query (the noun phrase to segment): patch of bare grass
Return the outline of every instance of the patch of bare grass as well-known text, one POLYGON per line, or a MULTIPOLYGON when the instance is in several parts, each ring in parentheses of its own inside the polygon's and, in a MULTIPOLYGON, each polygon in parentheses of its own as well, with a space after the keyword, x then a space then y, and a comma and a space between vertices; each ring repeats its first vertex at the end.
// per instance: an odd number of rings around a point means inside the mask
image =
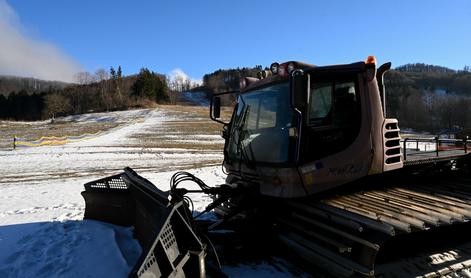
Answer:
MULTIPOLYGON (((200 150, 207 150, 222 151, 223 145, 222 139, 218 142, 195 136, 208 135, 220 135, 224 126, 209 119, 209 107, 174 105, 158 105, 155 109, 162 110, 173 119, 164 121, 153 129, 135 133, 130 137, 137 140, 130 142, 130 145, 146 148, 180 148, 200 150)), ((35 140, 43 136, 75 136, 87 133, 94 133, 108 130, 114 128, 123 123, 87 121, 83 122, 67 122, 57 121, 53 125, 47 121, 37 122, 26 122, 0 121, 0 149, 11 149, 13 146, 13 138, 15 135, 19 138, 29 140, 35 140)), ((232 108, 228 107, 223 107, 221 112, 225 118, 229 118, 232 112, 232 108)))
POLYGON ((59 137, 64 136, 77 136, 86 133, 94 133, 108 130, 117 126, 117 123, 105 122, 76 123, 72 122, 61 122, 53 124, 46 122, 35 122, 31 123, 25 122, 12 122, 0 122, 0 148, 5 149, 12 148, 13 144, 13 137, 16 136, 19 138, 27 140, 36 140, 43 136, 55 136, 59 137))
MULTIPOLYGON (((177 105, 173 106, 164 106, 166 112, 173 120, 166 120, 152 130, 148 130, 133 134, 132 138, 136 139, 142 147, 151 148, 180 148, 196 150, 202 150, 222 151, 224 144, 222 138, 214 140, 214 137, 208 138, 204 138, 205 134, 212 136, 221 134, 223 128, 222 124, 212 121, 209 117, 209 111, 207 107, 182 106, 177 105)), ((232 111, 228 108, 224 108, 222 113, 230 114, 232 111)))

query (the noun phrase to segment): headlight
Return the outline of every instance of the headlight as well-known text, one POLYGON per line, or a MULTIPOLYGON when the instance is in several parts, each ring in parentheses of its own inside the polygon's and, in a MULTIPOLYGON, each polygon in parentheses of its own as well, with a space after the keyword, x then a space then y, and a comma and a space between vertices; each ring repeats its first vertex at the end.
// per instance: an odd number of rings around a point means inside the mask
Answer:
POLYGON ((289 63, 287 67, 288 73, 291 73, 295 68, 295 67, 294 63, 289 63))
POLYGON ((246 87, 247 83, 247 81, 244 76, 243 78, 241 78, 239 82, 240 90, 242 90, 246 87))
POLYGON ((276 63, 272 63, 270 67, 271 72, 276 75, 277 73, 278 75, 280 65, 279 64, 275 62, 276 63))
POLYGON ((260 73, 262 73, 262 77, 265 78, 266 78, 272 75, 272 72, 267 70, 265 70, 260 73))

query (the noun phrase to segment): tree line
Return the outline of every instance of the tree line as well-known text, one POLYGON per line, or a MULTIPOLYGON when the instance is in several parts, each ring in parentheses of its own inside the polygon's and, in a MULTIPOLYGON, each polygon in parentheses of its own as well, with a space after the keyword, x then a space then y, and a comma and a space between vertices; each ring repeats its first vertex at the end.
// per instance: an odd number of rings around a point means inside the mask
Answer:
POLYGON ((117 69, 111 67, 109 71, 101 69, 96 71, 95 75, 85 72, 77 74, 78 84, 70 85, 62 88, 58 87, 50 87, 43 91, 30 93, 25 89, 10 92, 8 96, 0 95, 0 119, 23 120, 37 120, 49 118, 53 119, 59 115, 80 114, 90 112, 97 112, 127 109, 133 107, 148 107, 156 103, 167 103, 169 99, 169 91, 165 76, 143 67, 137 75, 123 77, 120 65, 117 69))
POLYGON ((29 94, 38 93, 44 92, 50 89, 57 88, 61 89, 71 85, 68 83, 57 81, 49 81, 41 80, 34 78, 21 77, 11 76, 0 76, 0 95, 8 96, 10 93, 23 91, 29 94))
MULTIPOLYGON (((207 93, 209 99, 212 94, 226 92, 235 91, 239 90, 239 82, 242 77, 257 77, 257 74, 263 69, 261 65, 257 65, 254 67, 245 67, 225 70, 219 69, 209 74, 205 74, 203 77, 203 82, 202 86, 196 88, 193 90, 203 91, 207 93)), ((223 105, 230 105, 234 103, 237 94, 229 94, 221 96, 221 100, 223 105)))

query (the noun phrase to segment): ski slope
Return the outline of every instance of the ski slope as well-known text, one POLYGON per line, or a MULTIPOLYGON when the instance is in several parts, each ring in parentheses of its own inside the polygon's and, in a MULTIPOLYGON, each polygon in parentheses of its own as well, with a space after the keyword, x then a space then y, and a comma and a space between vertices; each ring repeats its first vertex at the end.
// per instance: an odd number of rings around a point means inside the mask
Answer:
MULTIPOLYGON (((205 126, 207 120, 201 114, 195 114, 192 108, 179 108, 164 106, 153 110, 139 111, 145 117, 137 120, 132 111, 116 112, 108 116, 102 113, 60 119, 64 121, 78 121, 85 125, 87 121, 119 119, 120 125, 100 136, 91 139, 59 146, 48 146, 10 150, 0 150, 0 277, 126 277, 140 255, 140 247, 132 235, 132 229, 89 220, 83 220, 84 202, 80 194, 86 182, 117 173, 126 166, 130 166, 161 189, 168 190, 170 177, 177 170, 187 170, 211 185, 223 183, 225 178, 219 165, 222 160, 222 140, 216 132, 202 132, 200 126, 205 126), (195 123, 195 128, 187 130, 177 125, 190 126, 195 123)), ((223 271, 230 277, 292 277, 290 273, 266 261, 247 265, 224 266, 223 271)), ((196 210, 203 210, 210 201, 206 195, 192 195, 196 210)))

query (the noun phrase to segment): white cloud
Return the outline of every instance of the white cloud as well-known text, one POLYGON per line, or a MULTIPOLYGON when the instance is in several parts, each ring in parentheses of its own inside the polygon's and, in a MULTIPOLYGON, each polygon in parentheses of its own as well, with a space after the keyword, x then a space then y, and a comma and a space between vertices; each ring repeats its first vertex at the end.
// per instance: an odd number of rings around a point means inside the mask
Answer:
POLYGON ((185 83, 186 80, 190 80, 191 84, 191 87, 195 87, 201 85, 203 80, 199 79, 194 79, 188 76, 182 69, 178 68, 176 68, 169 73, 168 76, 170 83, 169 85, 175 90, 178 90, 178 86, 180 86, 185 83))
POLYGON ((55 46, 50 43, 36 39, 30 38, 21 31, 21 25, 18 17, 14 11, 5 0, 0 0, 0 74, 5 75, 12 75, 33 77, 48 80, 57 80, 70 82, 74 81, 74 75, 78 72, 82 70, 81 66, 55 46))

